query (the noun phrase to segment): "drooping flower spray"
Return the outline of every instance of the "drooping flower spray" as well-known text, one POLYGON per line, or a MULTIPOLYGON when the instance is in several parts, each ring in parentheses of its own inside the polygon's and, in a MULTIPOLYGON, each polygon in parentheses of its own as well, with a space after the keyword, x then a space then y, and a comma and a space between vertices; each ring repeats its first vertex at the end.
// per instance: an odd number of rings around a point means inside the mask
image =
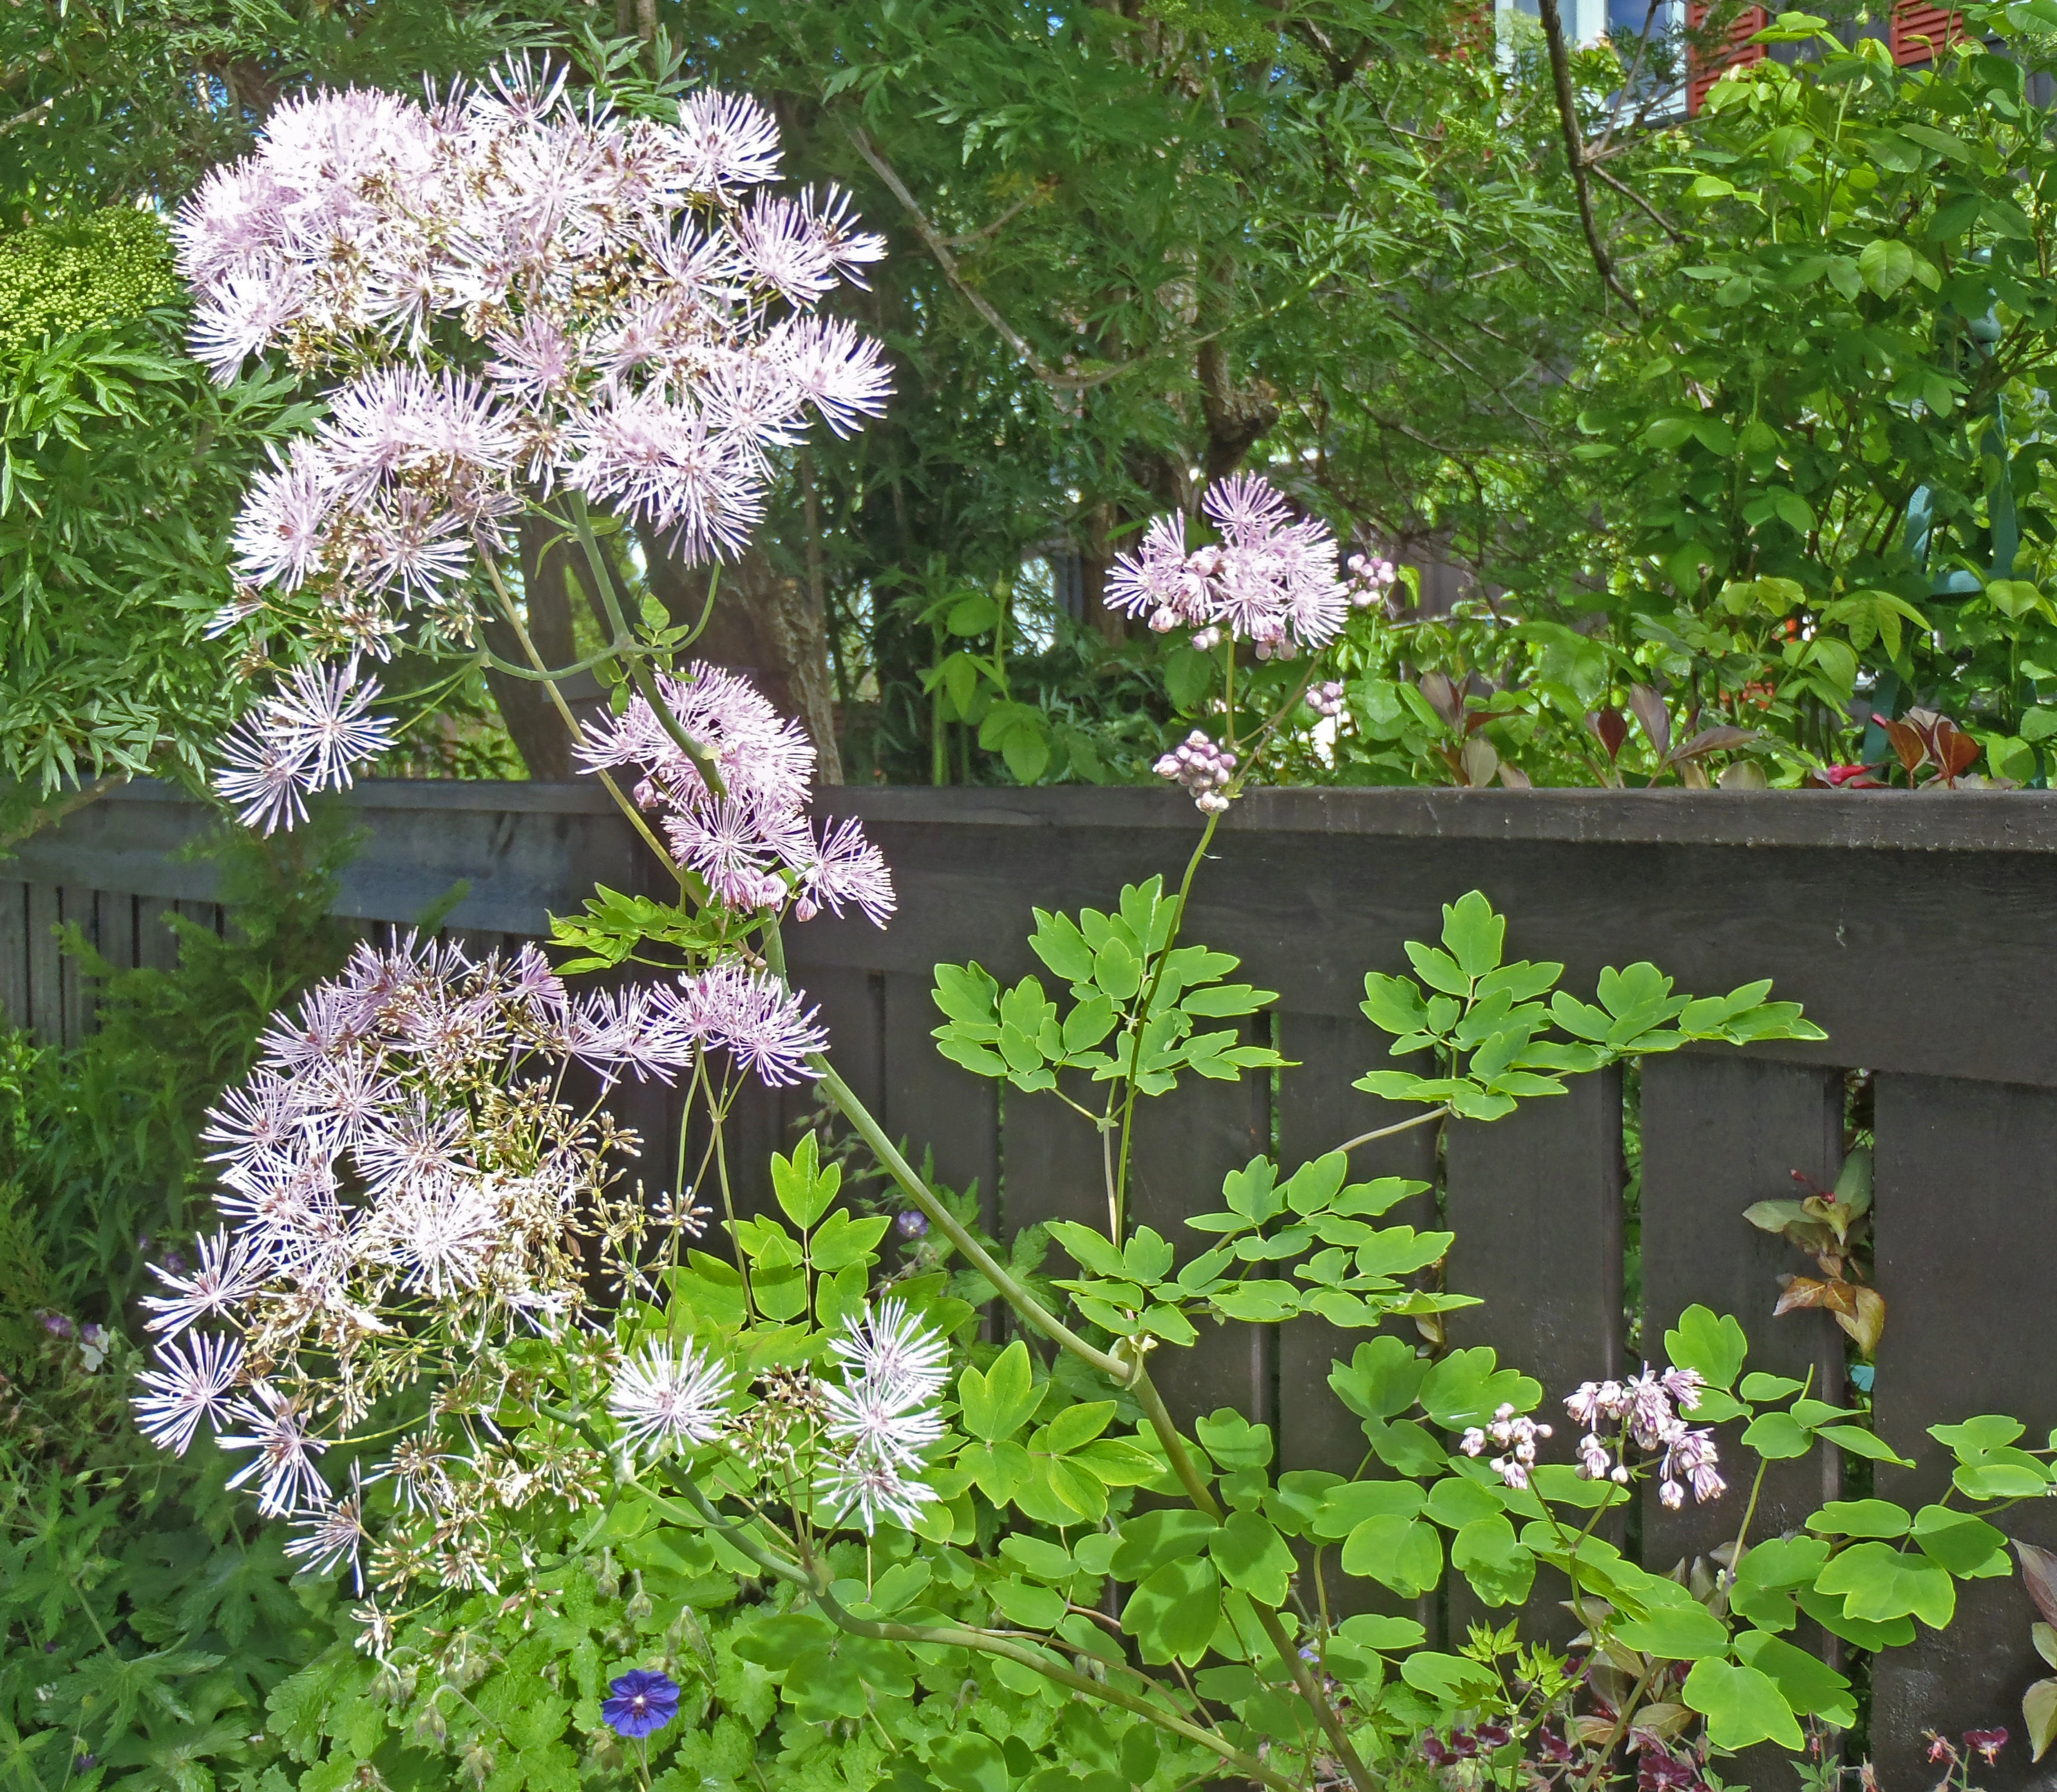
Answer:
MULTIPOLYGON (((608 1447, 640 1458, 735 1448, 735 1367, 699 1344, 616 1344, 612 1303, 651 1297, 704 1225, 684 1155, 660 1195, 628 1179, 642 1145, 594 1096, 624 1076, 682 1085, 719 1121, 739 1075, 781 1084, 814 1076, 826 1037, 763 933, 779 919, 852 910, 882 926, 895 906, 890 872, 857 823, 810 821, 814 746, 741 676, 660 650, 627 623, 594 513, 644 529, 691 563, 734 557, 761 517, 776 457, 816 424, 846 434, 880 410, 890 385, 878 345, 818 305, 882 252, 836 191, 779 195, 776 129, 752 100, 704 92, 668 121, 623 117, 569 89, 564 72, 515 62, 486 85, 432 90, 418 103, 379 93, 315 93, 279 107, 252 155, 210 176, 176 221, 181 269, 196 295, 193 351, 225 383, 252 356, 272 355, 325 384, 321 420, 252 484, 232 540, 240 590, 214 624, 282 673, 223 743, 217 787, 252 827, 288 829, 394 739, 371 668, 406 644, 556 685, 565 669, 498 660, 479 640, 480 620, 497 614, 527 644, 516 581, 503 571, 524 515, 544 517, 582 549, 636 695, 578 749, 667 856, 700 932, 669 943, 672 975, 574 995, 535 948, 479 957, 434 941, 366 948, 266 1035, 257 1067, 212 1118, 224 1230, 149 1300, 159 1354, 136 1403, 145 1432, 180 1452, 211 1425, 266 1512, 295 1521, 294 1554, 374 1588, 362 1616, 375 1647, 410 1588, 492 1588, 514 1563, 493 1516, 543 1497, 579 1508, 612 1485, 608 1447), (585 1419, 505 1433, 493 1416, 527 1382, 522 1339, 547 1340, 593 1387, 612 1445, 585 1419), (607 774, 634 770, 632 799, 607 774)), ((921 1448, 938 1436, 941 1345, 894 1308, 850 1336, 898 1338, 915 1368, 811 1384, 819 1418, 787 1452, 830 1525, 918 1511, 921 1448)))
MULTIPOLYGON (((404 646, 541 682, 577 737, 577 751, 676 880, 678 900, 571 969, 635 964, 638 977, 575 993, 538 950, 477 956, 438 941, 370 946, 266 1034, 257 1066, 212 1118, 224 1228, 149 1299, 159 1354, 136 1405, 146 1432, 178 1451, 211 1425, 265 1512, 292 1520, 295 1559, 355 1578, 366 1646, 383 1651, 406 1601, 496 1587, 528 1571, 512 1512, 585 1510, 648 1474, 719 1524, 715 1498, 741 1502, 818 1571, 820 1539, 931 1518, 948 1352, 918 1310, 859 1281, 761 1311, 732 1211, 741 1327, 790 1322, 813 1342, 759 1351, 663 1303, 693 1266, 723 1120, 740 1079, 818 1082, 936 1233, 1044 1334, 1108 1366, 1048 1314, 930 1189, 830 1066, 818 1017, 785 977, 780 926, 829 912, 885 925, 896 906, 890 870, 858 823, 810 816, 814 747, 743 676, 691 659, 692 629, 640 628, 603 536, 632 528, 692 563, 733 558, 762 517, 779 458, 816 426, 843 435, 882 409, 890 383, 878 345, 821 305, 882 252, 836 191, 779 194, 776 129, 753 101, 703 92, 665 119, 620 116, 551 70, 516 62, 490 83, 408 99, 357 91, 297 97, 277 109, 252 155, 210 176, 176 223, 181 267, 196 296, 193 351, 225 382, 252 356, 273 355, 323 387, 321 418, 253 483, 233 537, 239 590, 214 624, 276 677, 223 744, 217 788, 252 827, 290 829, 394 739, 375 672, 404 646), (524 519, 537 519, 577 551, 612 635, 598 657, 620 682, 610 713, 580 727, 526 629, 512 557, 524 519), (672 1084, 707 1123, 700 1167, 649 1165, 604 1097, 624 1077, 672 1084), (505 623, 527 663, 500 658, 481 636, 486 619, 505 623)), ((1217 660, 1219 717, 1159 763, 1207 816, 1179 901, 1216 823, 1290 716, 1335 716, 1343 688, 1315 677, 1350 614, 1391 587, 1389 563, 1339 560, 1335 537, 1260 477, 1238 474, 1207 492, 1199 516, 1216 539, 1189 549, 1187 518, 1160 518, 1110 577, 1108 601, 1217 660), (1262 716, 1236 686, 1240 656, 1305 672, 1264 676, 1262 716)), ((661 1675, 617 1680, 608 1723, 638 1738, 663 1723, 661 1675)), ((1119 1370, 1147 1410, 1163 1413, 1139 1357, 1119 1370)), ((1136 1081, 1116 1105, 1124 1188, 1136 1081)))

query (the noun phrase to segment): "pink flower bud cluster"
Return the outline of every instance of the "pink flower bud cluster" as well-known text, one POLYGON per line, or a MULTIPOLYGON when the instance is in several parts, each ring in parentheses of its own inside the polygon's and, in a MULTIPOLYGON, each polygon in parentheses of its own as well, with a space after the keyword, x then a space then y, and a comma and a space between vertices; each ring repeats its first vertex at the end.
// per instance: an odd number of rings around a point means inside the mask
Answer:
POLYGON ((1391 560, 1358 554, 1351 556, 1347 563, 1350 606, 1359 609, 1369 609, 1385 601, 1397 581, 1397 569, 1391 560))
POLYGON ((1646 1365, 1643 1374, 1626 1382, 1586 1382, 1564 1400, 1565 1409, 1587 1430, 1578 1446, 1579 1477, 1627 1485, 1632 1474, 1622 1457, 1627 1442, 1648 1453, 1663 1453, 1659 1471, 1659 1498, 1669 1510, 1682 1506, 1688 1485, 1698 1503, 1719 1498, 1725 1492, 1712 1431, 1690 1429, 1678 1414, 1698 1409, 1706 1383, 1695 1370, 1671 1368, 1654 1374, 1646 1365), (1612 1441, 1599 1435, 1603 1425, 1616 1428, 1612 1441))
POLYGON ((1175 782, 1194 794, 1195 805, 1203 813, 1219 813, 1229 807, 1229 799, 1223 791, 1232 779, 1238 761, 1236 755, 1216 743, 1202 731, 1195 730, 1179 746, 1155 762, 1153 770, 1157 775, 1175 782))
POLYGON ((1553 1436, 1553 1428, 1517 1413, 1512 1405, 1503 1404, 1496 1410, 1492 1421, 1488 1427, 1467 1429, 1459 1446, 1464 1454, 1475 1458, 1483 1454, 1489 1445, 1504 1452, 1488 1463, 1506 1485, 1517 1491, 1527 1489, 1536 1458, 1538 1441, 1553 1436))
POLYGON ((1188 551, 1183 517, 1167 514, 1153 520, 1137 553, 1118 558, 1108 577, 1105 602, 1125 614, 1147 617, 1149 627, 1161 634, 1183 626, 1196 630, 1195 645, 1207 652, 1223 639, 1249 639, 1263 657, 1292 657, 1302 649, 1325 646, 1339 632, 1349 608, 1347 592, 1337 577, 1337 544, 1326 525, 1313 518, 1294 519, 1283 497, 1261 477, 1239 474, 1210 486, 1201 508, 1221 540, 1188 551))
POLYGON ((644 807, 658 811, 673 850, 723 905, 737 911, 779 913, 790 903, 795 919, 808 921, 824 906, 839 916, 849 903, 882 927, 897 905, 890 869, 854 818, 815 831, 807 815, 816 751, 797 724, 781 716, 745 677, 704 663, 696 663, 684 677, 657 674, 659 690, 680 732, 700 748, 714 774, 714 783, 640 695, 620 716, 588 724, 577 755, 588 771, 626 765, 642 773, 635 797, 644 807))
POLYGON ((1317 714, 1325 718, 1334 718, 1339 716, 1345 706, 1346 687, 1341 681, 1329 680, 1312 687, 1306 694, 1306 701, 1317 714))

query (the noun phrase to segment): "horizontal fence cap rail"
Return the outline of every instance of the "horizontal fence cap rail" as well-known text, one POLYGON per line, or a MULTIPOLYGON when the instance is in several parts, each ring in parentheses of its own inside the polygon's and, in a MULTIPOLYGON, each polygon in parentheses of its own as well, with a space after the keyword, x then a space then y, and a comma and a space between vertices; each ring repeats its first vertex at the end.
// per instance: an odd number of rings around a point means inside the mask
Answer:
MULTIPOLYGON (((1195 890, 1191 936, 1240 954, 1247 977, 1279 993, 1285 1011, 1341 1018, 1369 1057, 1382 1048, 1356 1013, 1365 971, 1405 972, 1402 942, 1435 937, 1442 904, 1477 887, 1508 916, 1510 952, 1568 965, 1567 986, 1582 992, 1603 965, 1651 960, 1697 994, 1766 975, 1830 1033, 1828 1043, 1766 1048, 1788 1060, 2057 1086, 2057 965, 2038 944, 2057 902, 2057 796, 2047 793, 1632 792, 1292 789, 1253 791, 1227 817, 1195 890)), ((840 787, 818 793, 823 815, 861 816, 894 869, 902 905, 889 930, 825 916, 787 930, 787 953, 802 982, 830 970, 929 979, 935 962, 976 958, 1005 980, 1044 969, 1023 945, 1032 906, 1111 906, 1124 883, 1179 872, 1202 825, 1188 799, 1173 789, 840 787)), ((343 877, 339 914, 408 926, 466 884, 448 925, 533 938, 547 934, 549 916, 577 914, 595 883, 655 894, 667 880, 596 785, 449 781, 371 782, 339 799, 371 837, 343 877)), ((211 901, 214 867, 174 855, 216 813, 172 787, 137 784, 113 793, 29 839, 2 878, 168 900, 211 901)))
MULTIPOLYGON (((551 914, 577 913, 596 881, 631 890, 648 885, 656 868, 597 783, 372 780, 332 799, 370 836, 343 874, 335 913, 347 918, 409 925, 443 903, 459 882, 470 886, 442 923, 459 928, 546 938, 551 914)), ((217 869, 209 860, 179 858, 180 850, 220 823, 220 812, 174 785, 150 779, 121 787, 22 842, 14 858, 0 862, 0 878, 182 902, 214 901, 217 869)))
MULTIPOLYGON (((1845 850, 2057 854, 2057 791, 1833 791, 1545 789, 1517 791, 1381 787, 1339 788, 1261 788, 1248 791, 1224 817, 1219 839, 1253 832, 1463 840, 1522 840, 1845 850)), ((818 809, 883 823, 1192 832, 1198 826, 1190 799, 1177 791, 1153 788, 1056 787, 1023 790, 890 786, 835 787, 818 792, 818 809)))

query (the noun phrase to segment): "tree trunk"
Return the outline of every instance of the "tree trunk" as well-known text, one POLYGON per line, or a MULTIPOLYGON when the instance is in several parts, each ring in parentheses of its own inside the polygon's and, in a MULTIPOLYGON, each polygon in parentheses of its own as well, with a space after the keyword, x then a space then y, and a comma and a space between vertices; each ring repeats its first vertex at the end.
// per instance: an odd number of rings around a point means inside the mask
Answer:
MULTIPOLYGON (((759 550, 750 549, 735 564, 723 567, 712 613, 692 652, 708 661, 745 673, 775 707, 799 720, 818 751, 817 782, 839 785, 843 780, 835 724, 834 698, 824 609, 805 581, 784 576, 759 550)), ((641 530, 649 586, 675 624, 697 623, 706 601, 709 571, 680 564, 653 533, 641 530)))
MULTIPOLYGON (((545 664, 555 669, 570 664, 576 656, 571 617, 567 546, 561 541, 546 554, 543 550, 555 528, 544 519, 526 516, 521 525, 521 554, 528 632, 545 664)), ((532 779, 560 782, 572 778, 571 739, 541 684, 488 668, 487 678, 503 720, 532 779)), ((525 665, 528 662, 511 624, 497 618, 482 625, 486 643, 496 655, 513 664, 525 665)))

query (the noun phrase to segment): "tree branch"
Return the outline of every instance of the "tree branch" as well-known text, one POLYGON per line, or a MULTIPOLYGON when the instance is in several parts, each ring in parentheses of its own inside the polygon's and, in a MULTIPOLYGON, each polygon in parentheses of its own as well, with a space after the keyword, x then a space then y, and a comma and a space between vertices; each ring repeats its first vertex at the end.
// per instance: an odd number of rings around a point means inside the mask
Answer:
POLYGON ((843 128, 850 141, 906 211, 917 232, 950 286, 1003 340, 1037 378, 1054 387, 1076 391, 1103 384, 1129 370, 1126 365, 1090 375, 1068 375, 1051 367, 1037 350, 1016 331, 983 295, 965 280, 949 243, 925 213, 913 194, 860 127, 846 123, 843 128))
POLYGON ((59 99, 69 97, 75 89, 67 89, 61 93, 50 95, 11 117, 0 122, 0 137, 4 137, 34 122, 50 109, 59 99))
POLYGON ((1588 178, 1590 165, 1577 116, 1575 98, 1559 0, 1539 0, 1540 15, 1547 44, 1557 109, 1583 230, 1592 260, 1605 285, 1635 312, 1641 309, 1620 280, 1598 226, 1588 178))

